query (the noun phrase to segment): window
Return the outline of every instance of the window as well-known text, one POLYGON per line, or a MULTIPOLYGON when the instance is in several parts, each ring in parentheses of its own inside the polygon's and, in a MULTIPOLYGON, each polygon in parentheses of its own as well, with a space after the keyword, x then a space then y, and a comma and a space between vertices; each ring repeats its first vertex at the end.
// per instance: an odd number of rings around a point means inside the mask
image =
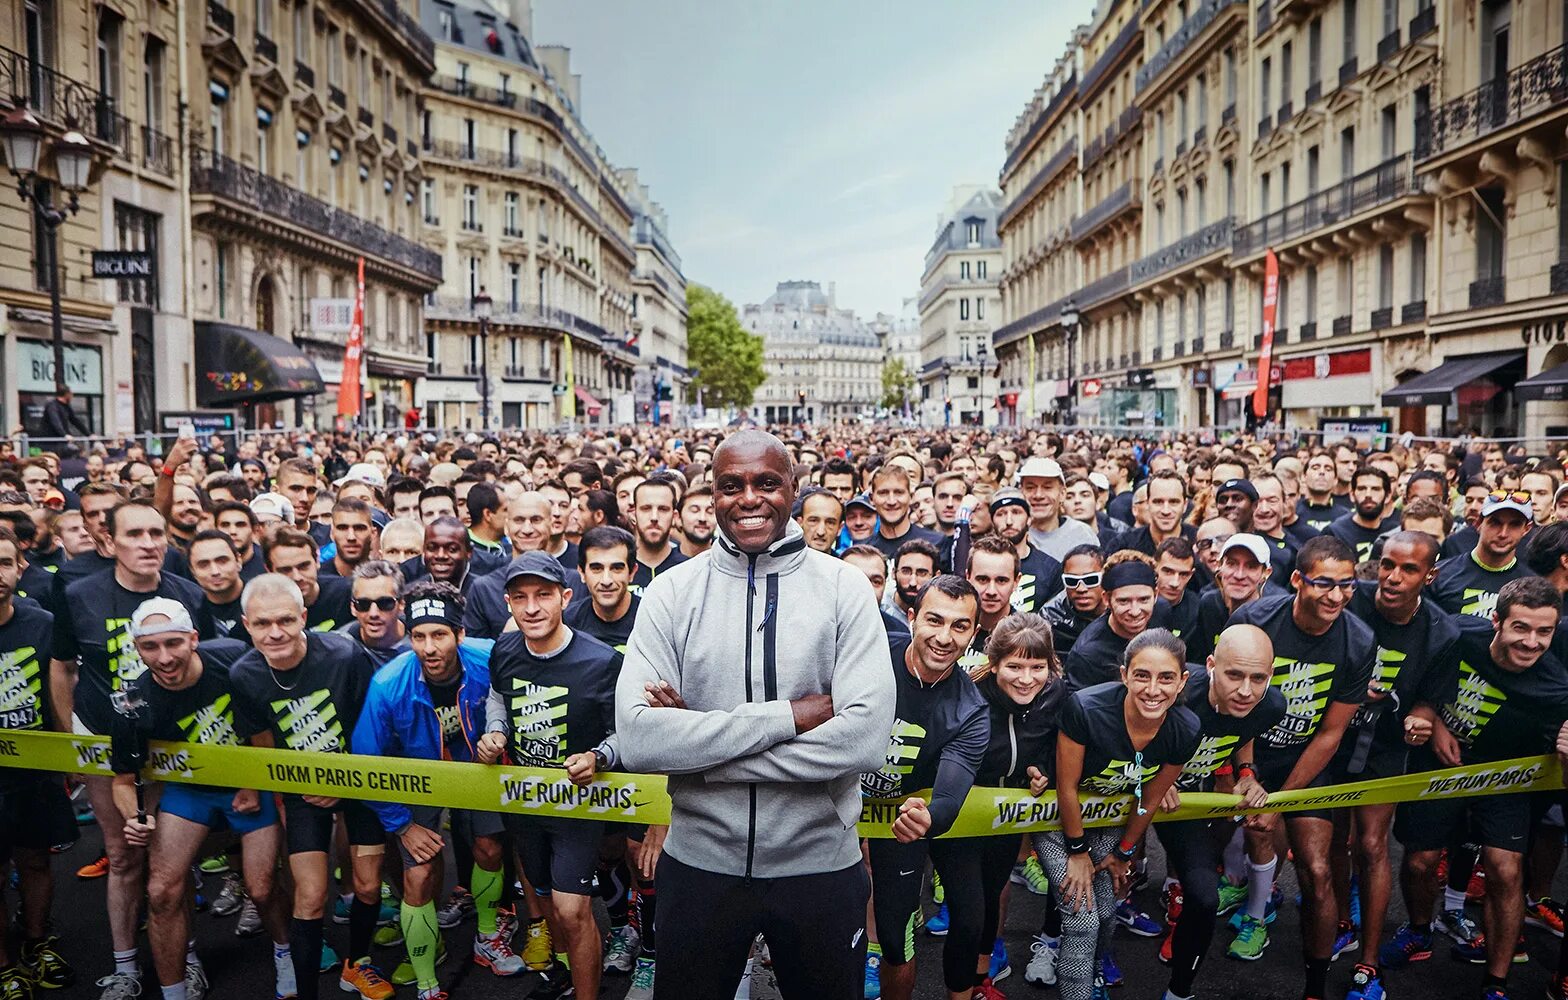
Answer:
POLYGON ((1187 212, 1188 206, 1188 199, 1186 189, 1177 190, 1176 226, 1178 238, 1186 235, 1189 230, 1188 216, 1187 212))
POLYGON ((426 348, 426 352, 432 366, 438 366, 436 334, 432 331, 427 331, 425 336, 426 348))
POLYGON ((295 186, 308 193, 311 189, 311 174, 310 170, 311 160, 309 149, 312 139, 312 134, 302 129, 297 129, 295 137, 296 141, 295 186))
POLYGON ((1392 160, 1396 156, 1397 136, 1397 114, 1395 105, 1391 104, 1382 109, 1380 117, 1381 127, 1381 161, 1386 162, 1392 160))
POLYGON ((1398 0, 1383 0, 1383 36, 1386 37, 1395 34, 1399 31, 1398 6, 1398 0))
POLYGON ((1309 265, 1305 271, 1304 308, 1303 323, 1315 323, 1317 319, 1318 273, 1316 265, 1309 265))
POLYGON ((210 137, 212 152, 216 155, 226 155, 226 124, 228 88, 216 81, 211 81, 209 85, 211 100, 209 123, 210 137))
POLYGON ((1308 86, 1318 85, 1321 81, 1322 43, 1322 18, 1318 17, 1313 19, 1309 24, 1308 31, 1308 86))
POLYGON ((257 118, 257 133, 258 137, 257 166, 258 171, 264 175, 269 175, 273 174, 270 137, 270 130, 273 120, 273 114, 264 107, 258 106, 256 110, 257 118))
MULTIPOLYGON (((1412 147, 1419 149, 1419 133, 1429 118, 1431 109, 1431 93, 1429 85, 1423 85, 1415 90, 1412 120, 1412 127, 1416 134, 1412 138, 1412 147)), ((1567 18, 1564 23, 1568 23, 1567 18)))
POLYGON ((122 91, 121 64, 121 39, 124 23, 120 16, 107 8, 100 7, 97 37, 97 73, 100 89, 110 100, 119 101, 122 91))
POLYGON ((982 281, 987 279, 987 263, 984 259, 976 262, 976 266, 977 278, 982 281))
POLYGON ((1184 88, 1178 95, 1177 103, 1178 111, 1178 131, 1181 141, 1185 141, 1190 135, 1188 115, 1188 94, 1184 88))
POLYGON ((1207 286, 1200 282, 1195 291, 1195 333, 1197 337, 1203 337, 1206 329, 1207 295, 1207 286))
POLYGON ((255 0, 256 32, 270 38, 272 34, 273 19, 272 14, 272 0, 255 0))
POLYGON ((1282 46, 1280 60, 1280 105, 1287 103, 1292 99, 1293 83, 1293 43, 1287 40, 1282 46))
POLYGON ((1235 106, 1237 93, 1237 57, 1234 49, 1226 49, 1224 53, 1224 78, 1225 94, 1227 106, 1235 106))
POLYGON ((424 178, 421 183, 421 203, 424 222, 431 224, 437 224, 439 220, 436 209, 435 196, 435 181, 430 178, 424 178))
POLYGON ((463 154, 465 158, 472 159, 476 158, 477 135, 476 122, 472 119, 465 119, 463 129, 463 141, 464 145, 463 154))
POLYGON ((522 342, 521 338, 513 337, 508 339, 508 366, 511 371, 520 373, 522 367, 521 356, 521 348, 522 342))
POLYGON ((1236 215, 1235 196, 1235 165, 1233 160, 1225 160, 1223 167, 1225 210, 1226 217, 1232 217, 1236 215))
POLYGON ((292 46, 295 60, 309 63, 309 49, 310 33, 308 21, 308 7, 304 0, 297 0, 292 8, 291 25, 292 46))
POLYGON ((467 292, 470 301, 477 296, 481 286, 480 281, 480 258, 476 256, 470 256, 466 258, 467 292))
POLYGON ((1265 109, 1271 108, 1273 104, 1271 99, 1272 87, 1272 59, 1266 56, 1261 62, 1259 79, 1260 85, 1259 107, 1265 109))
POLYGON ((519 157, 518 146, 518 142, 519 134, 517 129, 509 127, 507 135, 507 145, 506 150, 509 166, 515 166, 518 162, 519 157))
POLYGON ((985 320, 984 297, 977 297, 975 301, 976 307, 976 320, 985 320))
POLYGON ((970 279, 970 262, 966 261, 962 261, 960 264, 960 279, 966 281, 970 279))
POLYGON ((1187 337, 1187 300, 1186 293, 1182 292, 1178 298, 1177 311, 1177 321, 1176 344, 1185 344, 1187 337))
POLYGON ((967 237, 967 242, 971 244, 978 244, 981 240, 981 231, 982 225, 981 221, 972 219, 966 223, 967 237))
POLYGON ((1352 258, 1344 257, 1339 260, 1336 287, 1337 304, 1339 317, 1349 317, 1353 311, 1354 295, 1354 263, 1352 258))
POLYGON ((1165 116, 1163 110, 1156 112, 1156 145, 1155 150, 1157 158, 1164 158, 1166 147, 1165 116))
POLYGON ((959 316, 960 320, 968 320, 970 312, 968 298, 960 298, 959 303, 959 316))
POLYGON ((1355 176, 1355 134, 1354 127, 1347 127, 1341 131, 1340 145, 1341 153, 1341 180, 1347 182, 1355 176))
POLYGON ((467 338, 467 348, 468 364, 471 369, 478 369, 480 365, 482 353, 481 348, 481 338, 477 335, 469 335, 467 338))
POLYGON ((227 318, 227 300, 229 296, 229 266, 230 248, 227 243, 219 242, 216 247, 215 254, 216 288, 216 300, 218 316, 221 319, 227 318))
POLYGON ((330 27, 327 34, 327 74, 329 86, 342 87, 342 42, 337 27, 330 27))
POLYGON ((1356 58, 1357 52, 1357 33, 1358 5, 1357 0, 1344 0, 1343 11, 1343 61, 1347 63, 1356 58))
POLYGON ((1281 206, 1290 205, 1291 191, 1291 164, 1288 160, 1281 165, 1280 174, 1281 181, 1279 194, 1281 206))
POLYGON ((1271 186, 1272 178, 1270 173, 1265 172, 1261 175, 1260 182, 1260 210, 1262 215, 1268 215, 1271 209, 1271 186))
POLYGON ((1196 128, 1206 128, 1207 122, 1208 95, 1206 74, 1199 73, 1196 83, 1196 128))
POLYGON ((453 41, 453 11, 443 8, 438 11, 438 25, 440 34, 443 40, 453 41))
POLYGON ((1207 218, 1206 199, 1206 180, 1200 177, 1195 183, 1194 216, 1194 228, 1201 228, 1205 223, 1207 218))
POLYGON ((1277 304, 1275 322, 1275 331, 1287 331, 1289 327, 1288 307, 1289 299, 1289 280, 1285 275, 1281 274, 1278 279, 1277 294, 1277 304))
POLYGON ((1503 190, 1499 187, 1477 188, 1476 226, 1477 279, 1501 279, 1505 272, 1506 216, 1503 190))
POLYGON ((1307 172, 1307 195, 1310 196, 1317 193, 1319 187, 1320 165, 1320 148, 1315 144, 1307 150, 1306 164, 1307 172))
POLYGON ((507 235, 520 235, 519 216, 519 197, 517 192, 510 191, 505 193, 504 200, 505 230, 507 235))
MULTIPOLYGON (((1426 263, 1427 247, 1425 234, 1417 233, 1410 238, 1410 279, 1409 302, 1424 302, 1427 296, 1426 287, 1426 263)), ((1562 213, 1561 199, 1559 201, 1559 213, 1562 213)))
MULTIPOLYGON (((508 309, 515 312, 519 309, 521 300, 521 263, 513 261, 507 263, 508 287, 508 309)), ((517 353, 516 346, 518 342, 514 338, 512 342, 513 366, 517 365, 517 353)))
POLYGON ((1378 299, 1378 309, 1391 309, 1394 303, 1394 247, 1389 244, 1384 244, 1379 248, 1378 299))
POLYGON ((1228 332, 1233 332, 1235 328, 1235 282, 1233 277, 1226 277, 1224 287, 1225 291, 1224 306, 1224 329, 1228 332))

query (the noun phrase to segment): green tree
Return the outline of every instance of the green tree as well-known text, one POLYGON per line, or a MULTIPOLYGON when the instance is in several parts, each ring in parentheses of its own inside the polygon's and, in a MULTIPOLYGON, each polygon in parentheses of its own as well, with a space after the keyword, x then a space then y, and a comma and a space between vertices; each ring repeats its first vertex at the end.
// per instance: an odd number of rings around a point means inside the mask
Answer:
POLYGON ((734 305, 722 295, 700 284, 689 283, 686 290, 688 313, 688 363, 699 370, 693 388, 702 388, 705 405, 712 407, 732 406, 744 409, 751 404, 756 388, 764 382, 766 375, 763 365, 763 338, 742 328, 734 305))
POLYGON ((882 406, 888 410, 901 409, 905 401, 913 397, 916 383, 916 377, 901 358, 890 358, 885 361, 882 373, 882 406))

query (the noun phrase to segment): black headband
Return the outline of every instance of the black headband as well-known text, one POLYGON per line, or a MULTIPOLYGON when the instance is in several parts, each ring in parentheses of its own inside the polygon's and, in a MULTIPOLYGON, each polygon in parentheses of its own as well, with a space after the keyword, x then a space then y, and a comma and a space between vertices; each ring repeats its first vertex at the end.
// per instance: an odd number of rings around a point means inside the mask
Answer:
POLYGON ((1108 593, 1125 586, 1144 585, 1154 588, 1157 582, 1155 570, 1139 560, 1129 560, 1106 568, 1103 572, 1102 587, 1108 593))
POLYGON ((462 627, 461 617, 457 614, 455 602, 439 596, 423 596, 407 602, 404 615, 405 626, 410 630, 421 624, 433 622, 451 627, 454 631, 462 627))

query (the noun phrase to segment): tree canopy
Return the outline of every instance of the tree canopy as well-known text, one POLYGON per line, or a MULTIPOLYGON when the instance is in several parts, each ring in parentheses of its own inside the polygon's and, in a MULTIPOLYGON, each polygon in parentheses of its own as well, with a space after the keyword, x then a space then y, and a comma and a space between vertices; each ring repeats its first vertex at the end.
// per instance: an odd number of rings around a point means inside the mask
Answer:
POLYGON ((713 407, 733 406, 739 408, 750 407, 756 388, 765 381, 762 337, 746 330, 741 326, 735 306, 724 296, 700 284, 689 283, 686 290, 688 313, 688 365, 699 370, 692 387, 702 389, 705 405, 713 407))

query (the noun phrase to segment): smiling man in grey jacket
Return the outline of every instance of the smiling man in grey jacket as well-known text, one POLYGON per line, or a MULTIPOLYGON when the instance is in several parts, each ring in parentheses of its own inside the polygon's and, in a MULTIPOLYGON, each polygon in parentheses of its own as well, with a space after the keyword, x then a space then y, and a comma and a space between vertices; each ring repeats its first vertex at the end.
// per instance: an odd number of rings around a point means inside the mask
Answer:
POLYGON ((727 1000, 733 997, 755 935, 766 935, 783 997, 848 1000, 861 996, 865 952, 864 911, 869 888, 858 851, 859 774, 881 768, 896 705, 885 634, 869 583, 861 572, 807 546, 790 513, 795 493, 789 453, 777 438, 759 431, 738 431, 714 455, 713 482, 719 535, 710 551, 659 576, 645 593, 617 687, 617 729, 625 768, 668 774, 673 816, 657 872, 659 937, 655 997, 727 1000))

